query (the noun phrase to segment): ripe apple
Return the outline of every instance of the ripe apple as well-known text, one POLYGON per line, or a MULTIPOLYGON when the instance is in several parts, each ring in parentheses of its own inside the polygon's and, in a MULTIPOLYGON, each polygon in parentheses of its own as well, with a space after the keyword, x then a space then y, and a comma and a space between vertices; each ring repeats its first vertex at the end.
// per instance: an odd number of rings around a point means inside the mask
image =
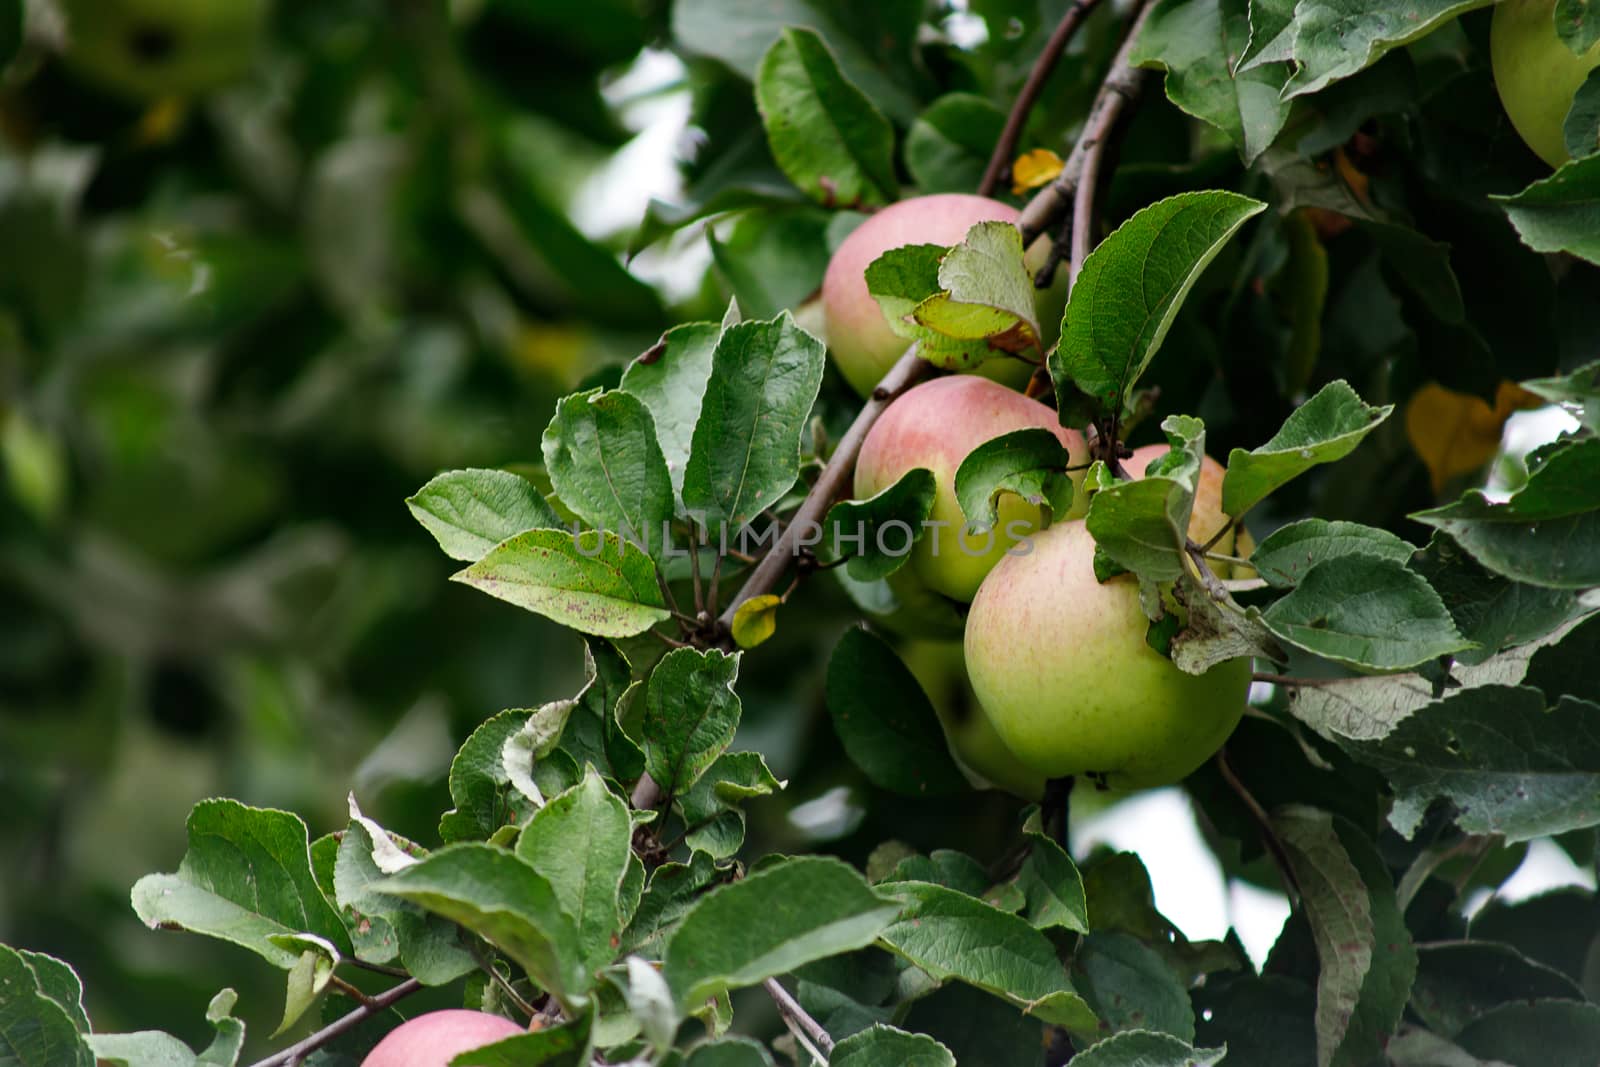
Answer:
POLYGON ((1490 38, 1491 62, 1497 90, 1514 127, 1531 149, 1554 168, 1570 160, 1562 129, 1577 92, 1591 71, 1600 65, 1600 41, 1581 56, 1575 55, 1557 35, 1554 12, 1555 0, 1501 0, 1495 6, 1490 38))
POLYGON ((1249 659, 1230 660, 1199 676, 1186 674, 1145 642, 1148 621, 1140 607, 1137 579, 1126 574, 1098 584, 1093 569, 1095 542, 1083 523, 1071 520, 1034 535, 1031 553, 1001 559, 982 584, 968 617, 964 647, 970 683, 1003 742, 1027 766, 1048 776, 1089 775, 1115 789, 1145 788, 1177 782, 1203 763, 1227 738, 1244 712, 1251 678, 1249 659))
MULTIPOLYGON (((956 245, 963 240, 972 226, 984 221, 1018 222, 1019 212, 998 201, 967 194, 937 194, 900 201, 870 216, 843 241, 830 260, 821 286, 826 340, 843 376, 857 392, 866 397, 911 343, 893 332, 867 287, 864 271, 885 251, 911 244, 956 245)), ((982 365, 977 373, 1021 387, 1032 372, 1028 364, 1012 358, 995 358, 982 365)), ((1029 264, 1036 269, 1048 249, 1048 242, 1039 242, 1029 264)), ((1051 296, 1040 298, 1040 315, 1050 319, 1051 296)), ((1059 326, 1061 304, 1054 304, 1054 323, 1059 326)), ((1041 329, 1049 333, 1049 326, 1041 320, 1041 329)))
POLYGON ((521 1026, 501 1016, 470 1010, 456 1009, 430 1012, 408 1020, 386 1035, 366 1056, 360 1067, 446 1067, 457 1055, 525 1032, 521 1026))
POLYGON ((68 23, 68 62, 88 78, 124 95, 144 99, 198 94, 233 81, 248 69, 263 32, 271 0, 63 0, 68 23))
POLYGON ((1043 795, 1046 777, 1024 766, 1005 745, 976 698, 968 680, 960 640, 950 641, 908 641, 900 648, 901 658, 923 689, 934 708, 953 756, 975 786, 999 788, 1021 798, 1038 801, 1043 795))
MULTIPOLYGON (((1035 427, 1051 430, 1068 450, 1073 467, 1087 462, 1087 449, 1080 434, 1060 426, 1055 409, 982 377, 953 375, 922 383, 895 400, 878 420, 863 443, 855 471, 854 491, 860 500, 886 489, 911 469, 924 466, 933 472, 939 489, 928 521, 932 524, 913 549, 906 567, 927 588, 961 602, 971 601, 985 575, 1027 532, 1042 525, 1041 509, 1010 493, 1002 496, 995 530, 967 534, 965 517, 955 496, 954 473, 970 451, 991 438, 1017 430, 1035 427)), ((1087 511, 1087 502, 1079 495, 1067 517, 1076 517, 1087 511)), ((1081 485, 1082 474, 1075 474, 1075 483, 1081 485)))

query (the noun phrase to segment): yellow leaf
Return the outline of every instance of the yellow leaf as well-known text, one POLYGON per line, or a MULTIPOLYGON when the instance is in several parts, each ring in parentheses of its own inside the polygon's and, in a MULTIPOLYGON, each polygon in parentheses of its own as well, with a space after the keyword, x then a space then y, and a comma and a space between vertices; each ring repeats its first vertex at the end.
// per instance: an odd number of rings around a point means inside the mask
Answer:
POLYGON ((1448 389, 1437 383, 1427 383, 1413 395, 1406 408, 1405 422, 1407 435, 1414 450, 1428 467, 1434 491, 1439 494, 1453 478, 1474 472, 1490 461, 1499 450, 1505 423, 1515 411, 1541 407, 1545 401, 1510 381, 1502 381, 1498 387, 1495 406, 1491 408, 1482 398, 1448 389))
POLYGON ((1032 150, 1019 156, 1012 166, 1012 190, 1015 195, 1021 195, 1030 190, 1042 187, 1054 179, 1062 171, 1063 163, 1060 157, 1048 149, 1041 148, 1032 150))
POLYGON ((780 597, 772 594, 753 596, 745 601, 736 609, 732 625, 732 635, 737 645, 743 648, 753 648, 763 643, 774 634, 776 627, 776 612, 782 601, 780 597))
POLYGON ((140 145, 149 146, 165 145, 174 141, 182 131, 189 112, 188 103, 179 97, 165 97, 152 104, 140 118, 135 131, 135 139, 140 145))

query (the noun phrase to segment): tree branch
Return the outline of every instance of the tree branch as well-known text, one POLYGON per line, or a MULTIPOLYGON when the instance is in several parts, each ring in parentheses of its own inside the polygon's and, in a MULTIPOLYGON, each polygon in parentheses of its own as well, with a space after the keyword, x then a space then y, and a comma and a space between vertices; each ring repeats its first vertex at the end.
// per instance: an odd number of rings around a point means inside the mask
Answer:
POLYGON ((1270 817, 1253 795, 1237 776, 1228 761, 1226 747, 1217 752, 1215 759, 1216 765, 1223 779, 1245 806, 1259 826, 1263 841, 1283 880, 1292 905, 1297 904, 1301 891, 1285 846, 1272 824, 1270 817))
POLYGON ((770 995, 786 1023, 799 1030, 825 1057, 830 1056, 834 1048, 834 1042, 826 1030, 804 1010, 798 1002, 776 979, 768 978, 763 983, 763 987, 770 995))
POLYGON ((1086 17, 1100 0, 1074 0, 1044 46, 1014 104, 976 191, 979 196, 992 196, 1010 167, 1028 117, 1056 65, 1086 17))
POLYGON ((255 1063, 252 1067, 278 1067, 299 1062, 304 1056, 353 1028, 371 1016, 385 1010, 400 1000, 424 988, 414 977, 376 996, 353 1011, 297 1043, 255 1063))

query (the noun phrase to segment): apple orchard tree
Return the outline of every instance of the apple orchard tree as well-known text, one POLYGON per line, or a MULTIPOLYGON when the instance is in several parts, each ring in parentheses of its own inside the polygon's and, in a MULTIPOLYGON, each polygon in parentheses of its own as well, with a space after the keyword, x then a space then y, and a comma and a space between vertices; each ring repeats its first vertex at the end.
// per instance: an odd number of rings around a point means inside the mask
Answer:
MULTIPOLYGON (((236 301, 270 275, 270 233, 302 232, 334 295, 313 328, 334 348, 439 318, 490 335, 535 292, 559 291, 569 318, 650 325, 636 356, 520 421, 509 461, 438 472, 403 503, 497 620, 529 611, 571 631, 582 682, 478 713, 448 768, 449 810, 405 837, 350 791, 345 822, 214 797, 192 807, 182 862, 132 885, 133 938, 228 942, 227 968, 283 972, 280 1036, 244 1032, 229 974, 215 973, 204 1052, 157 1029, 96 1027, 83 1005, 119 1001, 16 929, 0 953, 0 1065, 483 1065, 1281 1067, 1591 1067, 1600 1062, 1600 905, 1589 890, 1484 905, 1538 841, 1594 873, 1600 813, 1600 64, 1600 10, 1578 0, 884 0, 532 0, 350 2, 2 1, 10 185, 40 190, 52 159, 89 174, 63 199, 6 200, 5 334, 8 545, 64 519, 58 483, 74 446, 50 435, 44 366, 107 287, 67 300, 33 251, 70 243, 80 213, 110 220, 245 182, 261 240, 218 262, 236 301), (633 221, 628 256, 710 244, 709 288, 671 310, 540 197, 572 128, 607 121, 599 84, 647 45, 678 56, 694 91, 682 195, 633 221), (1073 814, 1134 790, 1178 785, 1225 873, 1285 895, 1292 912, 1264 961, 1237 939, 1193 940, 1160 913, 1138 854, 1070 849, 1073 814), (785 785, 768 765, 780 732, 739 727, 782 693, 822 740, 783 742, 788 779, 850 788, 860 827, 820 842, 784 829, 785 785), (364 122, 388 148, 339 161, 357 181, 298 194, 301 167, 364 122), (1561 425, 1526 456, 1498 451, 1513 412, 1557 405, 1561 425), (204 136, 240 178, 199 177, 161 146, 204 136), (402 238, 339 229, 370 200, 403 205, 402 238), (62 118, 76 92, 124 118, 85 130, 62 118), (381 185, 404 152, 423 177, 381 185), (299 152, 285 172, 264 165, 279 142, 299 152)), ((293 390, 259 422, 308 420, 336 378, 293 390)))

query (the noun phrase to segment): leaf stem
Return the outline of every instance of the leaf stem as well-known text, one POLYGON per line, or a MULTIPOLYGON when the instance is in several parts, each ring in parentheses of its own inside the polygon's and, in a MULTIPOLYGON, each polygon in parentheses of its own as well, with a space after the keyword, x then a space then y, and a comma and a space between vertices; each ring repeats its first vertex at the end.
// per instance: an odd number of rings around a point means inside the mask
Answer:
POLYGON ((329 984, 346 996, 365 1006, 372 1006, 373 998, 367 993, 336 975, 329 975, 329 984))
POLYGON ((976 191, 979 196, 991 196, 1008 174, 1027 119, 1055 67, 1086 17, 1097 5, 1100 0, 1074 0, 1044 46, 1017 97, 976 191))
POLYGON ((1347 680, 1339 678, 1319 678, 1297 677, 1265 672, 1255 672, 1252 676, 1252 681, 1292 688, 1302 688, 1328 686, 1347 680))
POLYGON ((373 1015, 385 1010, 400 1000, 422 989, 422 984, 413 977, 382 993, 370 998, 368 1002, 320 1030, 292 1045, 256 1063, 251 1067, 277 1067, 298 1062, 304 1056, 352 1029, 373 1015))

